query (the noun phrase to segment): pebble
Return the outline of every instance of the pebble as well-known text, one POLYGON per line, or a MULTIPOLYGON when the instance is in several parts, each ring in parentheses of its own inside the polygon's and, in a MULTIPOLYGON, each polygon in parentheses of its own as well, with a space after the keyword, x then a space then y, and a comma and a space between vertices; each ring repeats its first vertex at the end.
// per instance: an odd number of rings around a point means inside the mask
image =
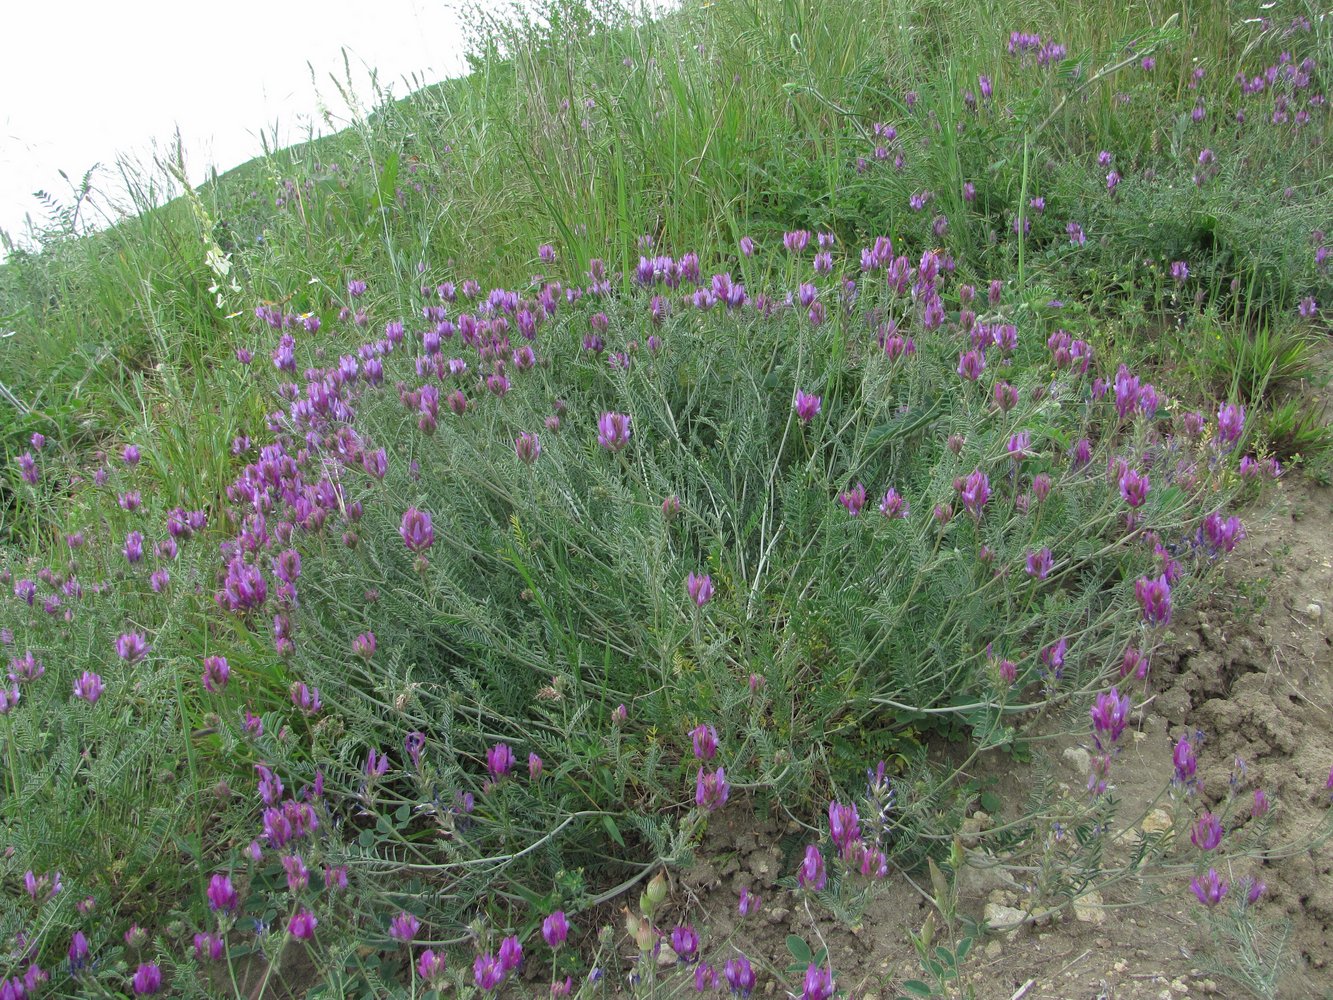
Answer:
POLYGON ((1090 769, 1091 759, 1088 751, 1080 747, 1068 747, 1063 752, 1062 757, 1078 774, 1087 774, 1090 769))
POLYGON ((1305 606, 1304 611, 1306 616, 1314 620, 1321 620, 1323 613, 1322 606, 1316 602, 1311 602, 1305 606))
MULTIPOLYGON (((1017 924, 1026 918, 1023 910, 991 902, 986 904, 983 911, 983 919, 992 926, 1001 926, 1017 924)), ((1017 934, 1023 927, 1019 926, 1006 931, 1007 935, 1011 938, 1017 934)))
POLYGON ((986 945, 984 949, 984 953, 988 959, 996 959, 1002 954, 1002 946, 999 941, 993 940, 986 945))
POLYGON ((1172 826, 1172 818, 1166 810, 1158 808, 1151 811, 1143 820, 1141 826, 1145 834, 1169 832, 1172 826))
POLYGON ((1082 922, 1097 925, 1103 924, 1107 918, 1103 899, 1100 893, 1094 890, 1085 894, 1073 902, 1073 909, 1076 919, 1082 922))

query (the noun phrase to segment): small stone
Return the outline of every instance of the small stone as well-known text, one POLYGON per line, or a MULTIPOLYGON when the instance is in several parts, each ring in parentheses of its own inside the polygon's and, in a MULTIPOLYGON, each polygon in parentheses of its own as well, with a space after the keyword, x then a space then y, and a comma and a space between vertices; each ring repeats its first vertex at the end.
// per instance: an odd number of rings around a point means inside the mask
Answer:
POLYGON ((770 979, 764 986, 764 994, 770 996, 775 993, 776 986, 775 981, 770 979))
POLYGON ((771 925, 775 925, 780 924, 786 921, 789 915, 789 911, 785 908, 781 907, 773 907, 767 910, 767 922, 771 925))
POLYGON ((995 903, 987 903, 983 911, 983 917, 986 923, 995 928, 1006 928, 1006 932, 1011 938, 1021 929, 1020 924, 1026 917, 1025 912, 1016 908, 995 903))
POLYGON ((984 953, 987 958, 992 960, 998 958, 1002 952, 1002 944, 997 940, 992 940, 984 947, 984 953))
POLYGON ((1305 605, 1304 612, 1306 616, 1314 620, 1319 620, 1322 618, 1323 610, 1321 605, 1315 601, 1305 605))
POLYGON ((1077 773, 1086 775, 1090 771, 1091 759, 1088 751, 1080 747, 1068 747, 1063 752, 1062 757, 1077 773))
POLYGON ((1126 972, 1128 968, 1128 964, 1122 960, 1117 960, 1113 966, 1113 970, 1118 973, 1122 973, 1126 972))
POLYGON ((1073 909, 1076 919, 1082 922, 1097 925, 1103 924, 1107 918, 1103 899, 1100 893, 1096 891, 1091 891, 1074 900, 1073 909))
POLYGON ((1180 978, 1172 979, 1170 986, 1172 991, 1181 994, 1186 994, 1190 991, 1188 985, 1180 978))
POLYGON ((1172 827, 1172 818, 1166 810, 1158 808, 1153 810, 1144 817, 1141 826, 1144 834, 1164 833, 1169 831, 1172 827))

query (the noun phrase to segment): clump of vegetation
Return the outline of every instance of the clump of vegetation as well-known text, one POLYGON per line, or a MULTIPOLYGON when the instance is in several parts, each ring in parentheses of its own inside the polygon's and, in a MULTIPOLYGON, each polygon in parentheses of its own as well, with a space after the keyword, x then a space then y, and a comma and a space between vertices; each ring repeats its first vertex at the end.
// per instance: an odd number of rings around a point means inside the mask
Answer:
MULTIPOLYGON (((1303 395, 1330 286, 1315 161, 1328 136, 1321 27, 1230 24, 1198 14, 1159 26, 1060 14, 1035 34, 1017 20, 952 32, 964 11, 791 3, 721 4, 652 20, 561 2, 533 20, 480 26, 472 75, 378 107, 345 133, 273 154, 195 191, 172 163, 180 197, 96 234, 58 207, 40 245, 12 251, 0 274, 0 311, 20 332, 0 346, 6 364, 0 622, 10 678, 0 695, 5 881, 19 888, 0 907, 12 967, 2 987, 199 995, 500 988, 535 950, 556 995, 594 989, 610 969, 638 988, 755 988, 755 962, 685 925, 658 927, 669 868, 687 863, 713 815, 741 795, 829 813, 829 843, 809 843, 790 886, 850 921, 890 871, 929 867, 939 923, 915 933, 925 978, 904 986, 916 996, 946 989, 980 929, 959 919, 950 882, 962 862, 947 846, 974 789, 925 749, 929 740, 1023 756, 1032 722, 1093 711, 1086 799, 1037 802, 1004 843, 1037 859, 1028 915, 1050 914, 1100 885, 1156 871, 1217 915, 1223 808, 1196 813, 1177 748, 1178 829, 1198 825, 1197 858, 1162 838, 1117 873, 1101 853, 1125 722, 1170 624, 1245 535, 1234 498, 1327 446, 1326 431, 1303 395), (637 890, 625 967, 612 930, 566 945, 570 928, 637 890)), ((1262 892, 1214 930, 1249 949, 1252 986, 1276 975, 1271 940, 1243 920, 1262 892)), ((830 997, 837 970, 805 943, 793 948, 806 997, 830 997)), ((1235 854, 1264 852, 1248 829, 1235 854)))

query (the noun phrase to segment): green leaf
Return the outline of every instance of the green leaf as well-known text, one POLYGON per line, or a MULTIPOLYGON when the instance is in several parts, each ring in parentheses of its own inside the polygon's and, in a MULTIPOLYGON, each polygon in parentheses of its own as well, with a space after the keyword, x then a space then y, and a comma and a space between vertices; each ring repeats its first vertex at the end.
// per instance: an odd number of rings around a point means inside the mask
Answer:
POLYGON ((786 939, 786 944, 789 951, 796 960, 807 965, 812 962, 813 956, 808 943, 797 934, 789 934, 786 939))
POLYGON ((970 951, 975 939, 970 937, 965 937, 959 943, 956 950, 956 957, 958 961, 964 960, 970 951))
POLYGON ((930 997, 933 992, 930 986, 923 982, 918 980, 909 980, 902 983, 902 988, 917 997, 930 997))
POLYGON ((604 814, 602 817, 603 824, 611 838, 622 848, 626 846, 622 835, 617 825, 612 817, 604 814))

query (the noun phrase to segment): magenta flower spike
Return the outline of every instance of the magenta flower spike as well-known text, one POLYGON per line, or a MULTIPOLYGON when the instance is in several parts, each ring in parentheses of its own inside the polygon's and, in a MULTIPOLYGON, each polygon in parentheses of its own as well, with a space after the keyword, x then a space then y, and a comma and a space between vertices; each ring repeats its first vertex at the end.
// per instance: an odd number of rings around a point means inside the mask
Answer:
POLYGON ((566 914, 562 911, 556 911, 544 919, 542 926, 542 935, 547 945, 554 950, 560 948, 566 941, 570 930, 566 914))
POLYGON ((207 889, 207 897, 210 908, 215 911, 234 912, 239 906, 239 896, 229 877, 223 874, 219 873, 213 875, 207 889))
POLYGON ((697 759, 701 761, 711 760, 715 757, 718 747, 718 740, 716 731, 712 725, 706 724, 700 724, 689 733, 692 739, 694 753, 697 759))
POLYGON ((420 920, 414 915, 405 911, 395 916, 391 921, 389 933, 390 937, 401 944, 410 945, 420 929, 420 920))
POLYGON ((151 648, 142 635, 135 633, 126 633, 119 636, 115 642, 115 647, 118 657, 128 665, 134 665, 142 661, 151 648))
POLYGON ((1220 879, 1215 869, 1210 868, 1206 876, 1196 877, 1191 880, 1191 888, 1195 895, 1204 906, 1211 908, 1219 904, 1226 895, 1228 890, 1228 883, 1224 880, 1220 879))
POLYGON ((799 390, 796 392, 795 407, 799 419, 805 424, 809 424, 822 409, 822 400, 820 396, 809 394, 799 390))
POLYGON ((1138 579, 1135 584, 1135 594, 1141 606, 1144 623, 1151 625, 1164 625, 1170 623, 1172 611, 1171 596, 1171 587, 1163 573, 1155 578, 1146 576, 1138 579))
POLYGON ((498 782, 509 774, 516 762, 511 748, 506 743, 497 743, 487 752, 487 763, 488 771, 492 778, 498 782))
POLYGON ((400 527, 400 534, 408 550, 414 553, 420 553, 430 548, 435 542, 431 514, 410 506, 403 515, 400 527))
POLYGON ((141 963, 137 968, 132 978, 131 986, 135 996, 146 996, 156 994, 162 990, 162 974, 158 965, 154 963, 141 963))
POLYGON ((498 988, 505 978, 505 971, 499 959, 493 953, 485 953, 477 957, 474 962, 474 980, 477 987, 485 992, 491 992, 498 988))
POLYGON ((830 969, 811 963, 808 967, 805 975, 801 1000, 831 1000, 834 990, 834 980, 830 969))
POLYGON ((1214 850, 1222 843, 1223 831, 1220 820, 1209 811, 1205 811, 1196 821, 1191 828, 1191 842, 1201 850, 1206 852, 1214 850))
POLYGON ((713 583, 709 574, 698 575, 692 572, 688 575, 686 583, 687 591, 690 598, 698 607, 702 608, 712 599, 714 592, 713 583))
POLYGON ((312 939, 319 921, 308 909, 302 909, 292 916, 288 923, 288 933, 297 940, 308 940, 312 939))
POLYGON ((864 508, 867 498, 866 488, 859 481, 854 487, 847 491, 842 492, 839 496, 839 501, 847 510, 850 516, 858 517, 864 508))
POLYGON ((827 876, 824 859, 817 844, 809 844, 806 849, 802 863, 798 869, 797 880, 799 886, 804 889, 810 889, 814 891, 822 891, 827 883, 827 876))
POLYGON ((756 977, 750 962, 746 956, 742 955, 737 958, 731 959, 726 962, 724 968, 724 977, 732 994, 738 996, 743 1000, 751 995, 756 984, 756 977))
POLYGON ((600 415, 598 425, 598 444, 605 449, 613 453, 623 450, 629 442, 631 435, 631 417, 625 414, 607 411, 600 415))
POLYGON ((711 773, 701 767, 698 771, 696 781, 696 805, 706 812, 713 812, 725 805, 729 797, 730 788, 724 768, 720 767, 711 773))

